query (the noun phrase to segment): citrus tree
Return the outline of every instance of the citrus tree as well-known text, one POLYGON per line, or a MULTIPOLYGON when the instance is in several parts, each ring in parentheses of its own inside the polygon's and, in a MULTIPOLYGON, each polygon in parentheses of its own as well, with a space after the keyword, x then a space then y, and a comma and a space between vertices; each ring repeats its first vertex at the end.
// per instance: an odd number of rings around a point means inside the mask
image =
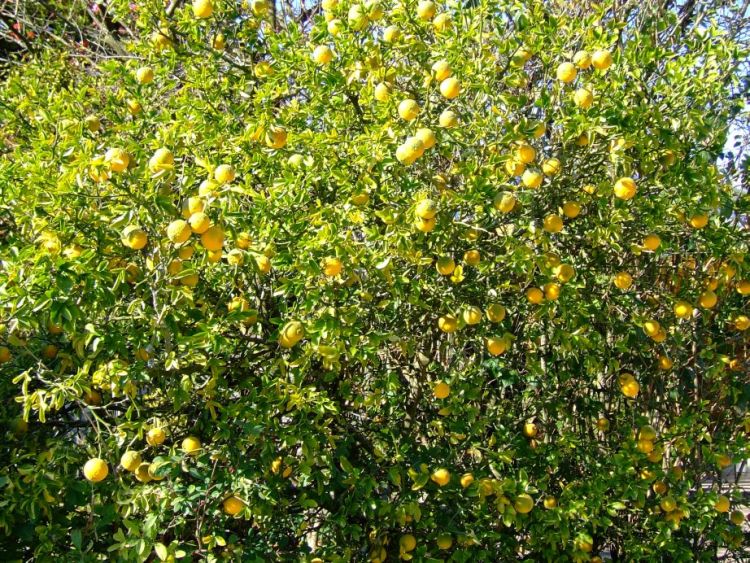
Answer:
POLYGON ((12 53, 4 69, 0 109, 2 127, 0 245, 0 415, 5 423, 0 472, 0 552, 5 560, 93 560, 510 561, 713 560, 718 549, 744 549, 742 495, 723 470, 749 456, 748 357, 750 274, 746 161, 727 149, 731 131, 742 131, 747 28, 725 8, 673 2, 599 3, 486 0, 466 2, 324 0, 321 6, 232 0, 113 0, 103 3, 45 1, 2 15, 12 53))

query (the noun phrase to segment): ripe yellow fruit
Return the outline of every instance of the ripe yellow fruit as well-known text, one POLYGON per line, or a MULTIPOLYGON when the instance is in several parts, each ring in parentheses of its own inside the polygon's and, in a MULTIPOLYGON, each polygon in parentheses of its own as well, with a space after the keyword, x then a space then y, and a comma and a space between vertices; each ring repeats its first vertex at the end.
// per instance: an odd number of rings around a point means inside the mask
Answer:
POLYGON ((639 439, 636 444, 637 449, 642 453, 647 454, 652 452, 654 448, 654 444, 651 440, 639 439))
POLYGON ((529 302, 533 304, 539 304, 544 300, 544 295, 541 289, 535 287, 531 287, 526 292, 526 297, 529 302))
POLYGON ((673 366, 673 361, 668 357, 664 355, 661 355, 658 359, 658 363, 659 369, 666 371, 670 370, 673 366))
POLYGON ((442 534, 437 538, 436 543, 440 550, 448 550, 452 547, 453 543, 453 537, 449 534, 442 534))
POLYGON ((563 283, 566 283, 572 279, 575 275, 575 269, 573 266, 566 264, 559 264, 553 268, 553 272, 557 279, 563 283))
POLYGON ((182 441, 181 448, 183 452, 189 455, 194 456, 198 455, 202 447, 200 439, 194 436, 188 436, 182 441))
POLYGON ((557 67, 556 74, 557 79, 562 82, 567 84, 575 80, 577 74, 577 70, 573 63, 568 62, 564 62, 557 67))
POLYGON ((179 244, 186 242, 190 238, 191 232, 190 224, 183 220, 175 220, 170 223, 167 228, 167 236, 172 243, 179 244))
POLYGON ((126 170, 130 163, 130 156, 126 151, 120 148, 110 148, 105 154, 104 160, 108 164, 110 169, 115 172, 122 172, 126 170))
POLYGON ((286 129, 280 126, 271 126, 265 134, 265 143, 267 147, 275 149, 281 149, 287 144, 288 136, 286 129))
POLYGON ((434 16, 436 11, 436 6, 432 1, 428 0, 420 0, 417 6, 417 17, 423 21, 427 21, 431 20, 434 16))
POLYGON ((718 298, 715 292, 711 290, 706 290, 700 295, 699 300, 699 305, 706 309, 711 309, 717 304, 718 298))
POLYGON ((139 482, 146 483, 151 482, 152 478, 149 472, 150 464, 146 462, 139 465, 135 471, 134 474, 136 478, 139 482))
POLYGON ((228 164, 220 164, 214 171, 214 179, 220 184, 224 184, 231 183, 236 178, 236 173, 234 167, 228 164))
POLYGON ((423 142, 418 137, 408 137, 403 144, 398 147, 396 151, 396 158, 402 163, 408 166, 414 163, 424 153, 425 147, 423 142))
POLYGON ((441 82, 448 78, 452 75, 452 70, 447 60, 439 60, 432 65, 431 70, 434 75, 436 80, 441 82))
POLYGON ((718 454, 716 457, 716 462, 719 469, 724 469, 732 464, 731 457, 725 454, 718 454))
POLYGON ((655 234, 649 234, 644 238, 643 243, 644 248, 650 251, 656 251, 659 247, 661 243, 661 240, 659 236, 655 234))
POLYGON ((456 98, 460 94, 461 88, 459 81, 455 77, 451 76, 440 83, 440 92, 445 98, 450 100, 456 98))
POLYGON ((652 338, 655 342, 660 343, 665 341, 667 336, 666 331, 662 328, 660 328, 656 335, 655 334, 652 338))
POLYGON ((656 494, 662 495, 666 493, 668 490, 668 485, 662 481, 656 481, 652 486, 652 488, 656 494))
POLYGON ((393 43, 399 40, 401 36, 401 32, 399 28, 394 25, 386 27, 383 31, 383 40, 387 43, 393 43))
POLYGON ((557 233, 561 231, 563 227, 563 220, 559 215, 555 214, 550 214, 545 217, 543 222, 543 226, 544 230, 550 233, 557 233))
POLYGON ((637 189, 635 181, 629 177, 624 177, 617 180, 614 187, 614 193, 616 197, 624 200, 628 200, 636 195, 637 189))
POLYGON ((437 204, 431 199, 421 199, 417 204, 415 208, 415 215, 423 219, 431 219, 435 217, 438 211, 437 204))
POLYGON ((555 283, 551 282, 544 285, 544 294, 546 299, 550 301, 554 301, 558 299, 560 294, 561 289, 559 285, 555 283))
POLYGON ((390 97, 391 89, 389 85, 385 83, 379 83, 374 90, 374 97, 377 101, 382 102, 386 102, 390 97))
POLYGON ((513 55, 511 59, 512 64, 517 67, 523 67, 528 61, 532 57, 532 53, 525 47, 520 47, 513 55))
POLYGON ((526 422, 523 427, 523 434, 528 438, 534 438, 538 433, 538 429, 535 423, 531 422, 526 422))
POLYGON ((677 317, 681 319, 686 319, 691 317, 693 313, 693 307, 690 303, 681 300, 674 304, 674 312, 677 317))
POLYGON ((5 363, 6 363, 11 360, 12 356, 12 355, 8 347, 4 346, 0 346, 0 364, 5 363))
POLYGON ((148 444, 152 446, 156 446, 160 445, 165 441, 166 437, 165 431, 161 428, 153 428, 148 431, 146 436, 146 440, 148 444))
POLYGON ((137 82, 143 85, 148 84, 152 82, 154 78, 154 70, 150 67, 142 67, 137 69, 136 74, 136 78, 137 82))
POLYGON ((560 171, 561 167, 561 163, 559 159, 553 157, 546 160, 542 163, 542 171, 545 175, 550 176, 554 176, 560 171))
POLYGON ((744 331, 750 328, 750 318, 745 315, 738 315, 734 320, 734 324, 736 329, 740 331, 744 331))
POLYGON ((563 212, 566 217, 571 218, 576 218, 580 214, 581 208, 580 203, 573 201, 569 201, 564 203, 563 208, 563 212))
POLYGON ((137 469, 141 462, 141 457, 139 453, 135 451, 126 451, 122 456, 120 460, 120 464, 126 471, 133 472, 137 469))
POLYGON ((498 193, 495 197, 493 201, 493 205, 495 209, 503 213, 510 213, 514 208, 517 202, 516 198, 512 193, 508 192, 498 193))
POLYGON ((212 48, 218 51, 224 50, 226 41, 225 37, 222 33, 218 33, 212 40, 212 48))
POLYGON ((584 109, 589 109, 593 104, 594 98, 593 94, 589 89, 585 88, 580 88, 575 91, 573 98, 574 98, 574 102, 579 108, 584 109))
POLYGON ((623 373, 618 379, 621 391, 626 397, 631 398, 636 398, 639 392, 640 388, 639 384, 635 379, 632 374, 627 373, 623 373))
POLYGON ((131 225, 127 227, 122 231, 121 238, 123 245, 134 250, 139 250, 145 247, 148 241, 148 238, 145 232, 138 226, 131 225))
POLYGON ((96 115, 90 115, 85 118, 85 124, 89 131, 93 133, 99 131, 101 126, 101 121, 96 115))
POLYGON ((583 50, 579 50, 581 51, 576 52, 573 58, 573 64, 579 68, 584 70, 589 68, 592 63, 592 58, 590 52, 583 50))
POLYGON ((729 498, 724 495, 720 495, 714 503, 714 507, 717 512, 724 513, 728 512, 730 507, 730 502, 729 498))
POLYGON ((505 339, 501 337, 488 337, 486 340, 486 347, 488 351, 491 355, 496 356, 503 354, 507 348, 507 343, 505 339))
POLYGON ((599 70, 607 70, 611 66, 613 61, 610 51, 606 50, 598 50, 593 53, 591 59, 592 65, 599 70))
POLYGON ((284 348, 290 349, 303 339, 305 335, 305 331, 301 322, 294 320, 286 323, 280 332, 279 339, 279 344, 284 348))
POLYGON ((398 107, 398 113, 401 118, 407 121, 411 121, 415 119, 419 115, 420 108, 416 101, 412 99, 406 99, 401 101, 398 107))
POLYGON ((192 214, 204 211, 205 205, 204 200, 199 197, 190 197, 182 202, 181 211, 184 219, 188 219, 192 214))
POLYGON ((453 258, 449 256, 440 256, 436 262, 436 268, 439 273, 444 276, 449 276, 454 272, 455 268, 455 262, 453 258))
POLYGON ((463 320, 466 325, 476 325, 480 323, 483 315, 481 309, 475 306, 469 306, 463 311, 462 316, 463 320))
POLYGON ((210 218, 205 213, 201 212, 196 212, 191 215, 188 220, 188 223, 193 233, 199 234, 203 234, 210 228, 211 224, 210 218))
MULTIPOLYGON (((327 29, 330 34, 334 37, 338 37, 344 30, 344 24, 341 19, 335 18, 327 23, 327 29)), ((314 60, 316 55, 313 55, 314 60)))
POLYGON ((226 257, 228 265, 237 266, 241 266, 244 262, 244 253, 239 249, 232 249, 227 253, 226 257))
POLYGON ((436 218, 430 219, 423 219, 418 216, 415 220, 414 224, 418 231, 425 232, 425 233, 430 232, 435 229, 436 222, 436 218))
POLYGON ((435 31, 439 33, 448 30, 452 27, 452 19, 449 13, 441 13, 434 18, 432 23, 435 31))
POLYGON ((558 506, 557 505, 557 499, 553 496, 546 496, 543 501, 543 504, 546 509, 553 509, 558 506))
POLYGON ((323 261, 321 267, 325 275, 329 277, 333 277, 338 276, 341 272, 343 268, 343 263, 339 258, 335 257, 326 257, 323 261))
POLYGON ((464 262, 468 265, 474 267, 478 266, 481 260, 481 255, 479 251, 475 249, 472 249, 465 252, 463 258, 464 262))
POLYGON ((329 46, 325 45, 318 45, 314 50, 312 55, 313 61, 321 65, 325 65, 329 63, 333 58, 333 51, 329 46))
POLYGON ((416 547, 416 538, 411 534, 405 534, 400 537, 399 542, 399 546, 404 552, 408 552, 413 551, 416 547))
POLYGON ((458 126, 458 117, 456 113, 451 110, 446 109, 440 114, 439 119, 439 126, 445 128, 450 128, 458 126))
POLYGON ((275 72, 273 66, 267 61, 261 61, 256 64, 254 69, 254 73, 257 78, 264 78, 272 76, 275 72))
POLYGON ((226 514, 231 516, 235 516, 241 512, 245 505, 245 504, 241 499, 234 495, 232 495, 225 499, 222 504, 223 510, 226 514))
POLYGON ((652 338, 658 334, 661 330, 661 326, 659 322, 655 320, 649 319, 651 320, 646 320, 643 324, 643 330, 646 335, 652 338))
POLYGON ((536 189, 540 187, 543 180, 543 176, 540 172, 531 170, 526 170, 523 174, 521 179, 524 186, 530 189, 536 189))
POLYGON ((736 290, 740 295, 745 296, 750 295, 750 280, 739 280, 736 284, 736 290))
POLYGON ((506 172, 510 175, 515 177, 520 176, 524 173, 526 169, 526 165, 515 157, 506 161, 505 166, 506 172))
POLYGON ((604 432, 608 431, 610 423, 609 422, 605 417, 600 417, 596 422, 596 426, 600 431, 604 432))
POLYGON ((466 473, 461 476, 460 481, 462 488, 468 488, 474 481, 474 477, 472 473, 466 473))
POLYGON ((108 466, 106 462, 99 458, 91 458, 84 464, 83 471, 84 476, 87 480, 95 483, 100 482, 106 478, 109 472, 108 466))
POLYGON ((417 130, 415 137, 423 143, 424 149, 429 149, 433 147, 436 143, 436 138, 434 133, 431 129, 427 128, 421 128, 417 130))
POLYGON ((458 321, 455 316, 450 314, 442 315, 438 320, 438 326, 440 330, 446 333, 452 333, 456 331, 458 327, 458 321))
POLYGON ((447 398, 450 393, 450 386, 446 383, 442 381, 438 381, 435 385, 433 389, 433 393, 436 398, 441 400, 447 398))
POLYGON ((209 251, 218 251, 222 249, 224 240, 224 231, 219 225, 212 226, 201 235, 201 243, 204 248, 209 251))
POLYGON ((451 476, 450 472, 444 468, 439 468, 434 471, 431 475, 431 480, 441 487, 445 486, 450 482, 451 476))
POLYGON ((142 107, 141 103, 137 100, 133 99, 129 99, 126 103, 129 113, 134 116, 142 112, 142 107))
POLYGON ((533 498, 529 495, 524 492, 516 497, 514 503, 514 507, 517 513, 522 514, 526 514, 530 512, 533 508, 534 504, 533 498))
POLYGON ((697 229, 701 229, 707 226, 709 219, 708 215, 704 214, 698 214, 693 216, 689 219, 689 223, 693 228, 697 229))
POLYGON ((211 0, 193 0, 192 7, 194 17, 201 19, 209 18, 213 12, 213 5, 211 0))
MULTIPOLYGON (((536 150, 530 145, 526 143, 522 143, 516 148, 515 153, 515 160, 524 164, 529 164, 535 161, 536 155, 536 150)), ((559 168, 559 160, 558 162, 558 170, 559 168)))

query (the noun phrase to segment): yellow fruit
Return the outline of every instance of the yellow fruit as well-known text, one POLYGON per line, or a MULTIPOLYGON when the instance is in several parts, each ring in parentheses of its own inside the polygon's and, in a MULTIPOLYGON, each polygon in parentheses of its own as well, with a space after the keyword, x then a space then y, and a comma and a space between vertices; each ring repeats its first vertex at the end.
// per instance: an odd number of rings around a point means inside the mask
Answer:
POLYGON ((315 62, 319 64, 324 65, 328 64, 333 58, 333 52, 329 46, 325 45, 320 45, 315 48, 313 52, 312 57, 315 62))
POLYGON ((662 481, 656 481, 652 486, 652 488, 656 494, 662 495, 666 493, 668 490, 668 485, 662 481))
POLYGON ((194 456, 199 454, 202 447, 200 440, 194 436, 189 436, 182 441, 181 448, 184 453, 194 456))
POLYGON ((425 147, 423 142, 415 136, 416 137, 408 137, 404 143, 397 148, 396 155, 397 160, 407 165, 407 166, 413 164, 424 153, 425 147))
POLYGON ((379 83, 374 90, 374 97, 377 101, 382 102, 386 102, 390 98, 391 88, 387 84, 383 83, 379 83))
POLYGON ((458 321, 454 315, 448 314, 447 315, 441 316, 438 320, 438 326, 440 330, 446 333, 452 333, 456 331, 458 327, 458 321))
POLYGON ((476 325, 480 323, 483 315, 481 309, 475 306, 470 306, 464 310, 462 314, 462 317, 466 325, 476 325))
POLYGON ((440 93, 447 99, 454 99, 460 94, 461 88, 459 81, 454 77, 451 76, 440 83, 440 93))
POLYGON ((561 231, 563 227, 563 220, 559 215, 555 214, 550 214, 544 218, 543 225, 544 230, 550 233, 557 233, 561 231))
POLYGON ((194 17, 201 19, 207 18, 211 16, 213 12, 213 6, 211 0, 193 0, 192 4, 192 8, 194 17))
POLYGON ((198 192, 200 197, 218 197, 219 183, 211 179, 207 179, 202 182, 199 186, 198 192))
POLYGON ((488 351, 491 355, 496 356, 503 354, 507 348, 507 344, 505 339, 501 337, 488 337, 486 340, 486 347, 488 351))
POLYGON ((433 200, 429 199, 423 199, 418 202, 415 208, 415 214, 419 217, 425 219, 431 219, 435 217, 437 213, 438 209, 436 204, 433 200))
POLYGON ((705 309, 709 309, 713 308, 716 304, 718 300, 716 293, 710 290, 706 290, 700 295, 699 300, 699 305, 705 309))
POLYGON ((693 306, 689 303, 685 301, 678 301, 674 306, 674 312, 677 317, 683 319, 687 319, 691 317, 693 313, 693 306))
POLYGON ((436 264, 436 268, 439 273, 444 276, 450 275, 454 272, 455 268, 455 263, 452 257, 448 256, 442 256, 438 258, 436 264))
POLYGON ((744 331, 750 328, 750 318, 745 315, 738 315, 734 320, 734 324, 736 329, 740 331, 744 331))
POLYGON ((472 473, 466 473, 461 476, 460 481, 462 488, 468 488, 474 481, 474 477, 472 473))
POLYGON ((401 36, 401 32, 399 28, 393 25, 386 27, 383 31, 383 40, 387 43, 393 43, 399 40, 401 36))
POLYGON ((724 469, 732 464, 731 457, 725 454, 718 454, 716 457, 716 462, 719 469, 724 469))
POLYGON ((105 154, 104 160, 108 164, 110 169, 115 172, 122 172, 126 170, 130 163, 130 156, 125 150, 118 148, 110 148, 105 154))
POLYGON ((431 20, 434 16, 436 11, 436 6, 432 1, 428 0, 420 0, 417 6, 417 17, 423 21, 427 21, 431 20))
POLYGON ((714 507, 717 512, 724 513, 728 512, 730 507, 730 502, 729 498, 723 495, 719 495, 718 499, 714 502, 714 507))
POLYGON ((701 229, 707 226, 709 220, 708 215, 704 214, 698 214, 693 216, 689 219, 689 223, 693 228, 697 229, 701 229))
POLYGON ((126 103, 128 110, 131 115, 137 115, 142 112, 142 107, 141 103, 137 100, 133 99, 129 99, 126 103))
POLYGON ((495 197, 493 201, 493 205, 495 209, 503 213, 509 213, 513 210, 515 206, 517 201, 514 195, 508 191, 504 193, 498 193, 495 197))
POLYGON ((566 264, 559 264, 553 268, 553 272, 557 279, 563 283, 566 283, 572 279, 575 275, 575 269, 573 266, 566 264))
POLYGON ((174 161, 174 157, 171 151, 165 148, 159 148, 154 154, 149 161, 149 170, 153 173, 157 173, 172 168, 174 161))
POLYGON ((398 107, 398 113, 401 118, 407 121, 411 121, 415 119, 419 115, 420 108, 416 101, 412 99, 406 99, 401 101, 398 107))
POLYGON ((638 383, 631 374, 626 373, 621 375, 618 379, 620 386, 621 391, 626 397, 631 398, 636 398, 639 392, 640 387, 638 383))
POLYGON ((222 33, 218 33, 212 40, 212 48, 218 51, 224 50, 226 41, 225 37, 222 33))
POLYGON ((533 498, 528 494, 522 493, 516 497, 514 503, 514 507, 517 513, 522 514, 526 514, 530 512, 533 508, 534 504, 533 498))
MULTIPOLYGON (((519 162, 525 164, 529 164, 535 161, 536 155, 536 150, 532 146, 525 143, 521 143, 516 149, 515 154, 515 159, 519 162)), ((559 170, 559 159, 557 162, 559 170)))
POLYGON ((520 161, 515 158, 506 161, 505 166, 506 172, 511 176, 517 177, 522 175, 526 169, 526 165, 520 161))
POLYGON ((343 263, 339 258, 333 257, 326 257, 323 261, 321 266, 324 274, 329 277, 333 277, 338 276, 341 272, 343 267, 343 263))
POLYGON ((657 335, 661 331, 661 327, 660 323, 654 320, 646 320, 643 325, 643 330, 646 335, 652 338, 657 335))
POLYGON ((128 226, 122 231, 121 239, 124 246, 135 250, 139 250, 145 247, 148 241, 148 238, 145 232, 138 226, 128 226))
POLYGON ((149 472, 150 464, 146 462, 140 464, 137 468, 134 473, 136 478, 139 482, 146 483, 151 482, 152 478, 149 472))
POLYGON ((531 287, 526 292, 526 297, 529 302, 533 304, 539 304, 544 300, 544 295, 541 289, 535 287, 531 287))
POLYGON ((486 315, 489 320, 494 323, 498 323, 503 321, 506 315, 506 308, 499 304, 491 304, 486 311, 486 315))
POLYGON ((524 436, 528 438, 533 438, 537 435, 538 431, 536 424, 532 422, 528 422, 524 424, 523 429, 524 436))
POLYGON ((95 483, 104 480, 107 476, 109 472, 108 466, 106 462, 99 458, 91 458, 84 464, 83 471, 84 476, 87 480, 95 483))
POLYGON ((666 331, 662 328, 661 328, 656 335, 652 337, 652 338, 655 342, 660 343, 665 341, 667 336, 666 331))
POLYGON ((481 256, 478 250, 473 249, 465 252, 463 258, 464 262, 468 265, 474 267, 478 266, 481 260, 481 256))
POLYGON ((434 385, 433 392, 434 396, 438 399, 444 399, 448 397, 450 393, 450 387, 446 382, 439 381, 434 385))
POLYGON ((591 66, 592 62, 592 58, 590 52, 583 50, 579 50, 581 51, 576 52, 573 58, 573 64, 582 69, 587 69, 591 66))
POLYGON ((609 423, 608 419, 604 418, 605 417, 600 417, 596 422, 596 426, 600 431, 604 432, 608 431, 610 423, 609 423))
POLYGON ((192 214, 204 211, 205 206, 205 202, 199 197, 190 197, 182 202, 182 215, 184 219, 188 219, 192 214))
POLYGON ((448 78, 452 75, 452 70, 447 60, 440 60, 433 64, 431 68, 432 72, 435 76, 436 80, 441 82, 448 78))
POLYGON ((273 75, 275 71, 272 65, 267 61, 261 61, 256 64, 254 69, 254 73, 257 78, 266 78, 273 75))
POLYGON ((531 170, 525 170, 523 174, 521 179, 524 186, 531 189, 536 189, 540 187, 542 183, 543 179, 543 175, 539 172, 531 170))
POLYGON ((424 149, 429 149, 433 147, 436 143, 436 138, 434 133, 431 129, 425 128, 421 128, 416 131, 415 137, 423 143, 424 149))
POLYGON ((148 84, 152 82, 154 78, 154 70, 150 67, 142 67, 137 69, 136 74, 136 79, 139 83, 143 85, 148 84))
POLYGON ((141 462, 141 457, 139 453, 135 451, 127 451, 121 456, 120 464, 126 471, 133 472, 137 469, 141 462))
POLYGON ((446 469, 440 468, 431 473, 431 480, 441 487, 445 486, 450 482, 451 476, 450 472, 446 469))
POLYGON ((226 257, 228 265, 237 266, 241 266, 244 262, 244 253, 239 249, 232 249, 227 253, 226 257))
POLYGON ((210 218, 205 213, 201 212, 196 212, 191 215, 188 220, 188 223, 193 233, 199 234, 203 234, 210 228, 211 224, 210 218))
POLYGON ((737 526, 741 526, 745 521, 745 517, 743 512, 739 510, 734 510, 730 515, 730 521, 737 526))
POLYGON ((414 223, 415 227, 420 231, 425 233, 430 232, 435 229, 436 222, 436 218, 430 219, 424 219, 417 217, 414 223))
POLYGON ((628 200, 635 196, 637 189, 635 181, 629 177, 624 177, 617 180, 614 187, 614 192, 615 196, 619 198, 624 200, 628 200))
POLYGON ((452 19, 449 13, 441 13, 434 18, 432 23, 434 28, 436 32, 442 32, 447 30, 452 27, 452 19))
POLYGON ((165 441, 166 437, 165 431, 161 428, 153 428, 148 431, 146 436, 146 440, 148 444, 152 446, 156 446, 160 445, 165 441))
POLYGON ((413 551, 416 547, 416 540, 414 536, 410 534, 405 534, 400 537, 399 541, 399 545, 402 550, 406 552, 413 551))
POLYGON ((636 444, 637 449, 642 453, 647 454, 653 451, 654 445, 652 441, 644 439, 639 439, 636 444))
POLYGON ((304 328, 301 322, 297 321, 289 321, 284 326, 280 332, 279 343, 283 348, 291 348, 304 338, 305 334, 304 328))
POLYGON ((548 496, 543 499, 543 504, 546 509, 552 509, 556 507, 557 507, 557 499, 553 496, 548 496))
POLYGON ((209 251, 218 251, 222 249, 224 240, 224 231, 219 225, 213 225, 201 235, 201 243, 204 248, 209 251))
POLYGON ((557 67, 556 74, 557 79, 562 82, 567 84, 575 80, 577 73, 577 69, 572 63, 568 62, 564 62, 557 67))
POLYGON ((542 171, 545 175, 550 176, 554 176, 560 171, 561 167, 561 163, 559 159, 555 158, 549 158, 543 162, 542 167, 542 171))
POLYGON ((453 544, 453 539, 451 535, 447 534, 442 534, 437 538, 436 543, 439 549, 444 550, 450 550, 453 544))
POLYGON ((561 289, 559 285, 553 282, 545 284, 543 289, 544 291, 545 298, 550 301, 554 301, 558 299, 560 294, 561 289))
POLYGON ((513 55, 511 59, 512 64, 517 67, 523 67, 528 61, 532 57, 532 53, 528 49, 524 47, 520 47, 513 55))
POLYGON ((644 238, 643 243, 644 248, 651 251, 656 251, 659 247, 661 243, 661 240, 659 236, 655 234, 649 234, 644 238))
POLYGON ((659 357, 658 361, 658 365, 660 369, 666 371, 671 369, 673 365, 673 364, 672 360, 668 357, 663 355, 659 357))
POLYGON ((585 88, 580 88, 575 91, 573 98, 576 105, 582 109, 589 109, 593 105, 594 99, 593 93, 589 89, 585 88))
POLYGON ((162 28, 152 34, 151 39, 152 45, 155 47, 157 51, 161 51, 171 46, 172 45, 171 34, 170 30, 167 28, 162 28))
POLYGON ((566 217, 571 218, 576 218, 580 213, 581 208, 580 204, 574 201, 569 201, 564 203, 563 208, 563 212, 566 217))
POLYGON ((612 62, 612 57, 611 53, 607 50, 598 50, 593 53, 591 60, 594 67, 599 70, 607 70, 611 66, 612 62))
POLYGON ((265 143, 267 147, 275 149, 281 149, 287 144, 288 136, 286 129, 280 126, 271 126, 265 134, 265 143))
POLYGON ((222 504, 223 510, 226 514, 231 516, 235 516, 241 512, 245 505, 245 504, 241 499, 234 495, 232 495, 225 499, 222 504))
POLYGON ((439 123, 440 127, 446 128, 450 128, 458 126, 458 117, 456 113, 451 110, 446 109, 440 114, 439 119, 439 123))
POLYGON ((93 115, 90 115, 85 118, 85 124, 89 131, 94 132, 98 132, 101 126, 101 122, 99 118, 93 115))
POLYGON ((168 225, 167 230, 167 236, 172 243, 179 244, 184 243, 190 238, 191 232, 190 224, 183 220, 175 220, 168 225))
POLYGON ((224 184, 231 183, 236 178, 236 173, 234 167, 228 164, 220 164, 214 171, 214 179, 220 184, 224 184))

